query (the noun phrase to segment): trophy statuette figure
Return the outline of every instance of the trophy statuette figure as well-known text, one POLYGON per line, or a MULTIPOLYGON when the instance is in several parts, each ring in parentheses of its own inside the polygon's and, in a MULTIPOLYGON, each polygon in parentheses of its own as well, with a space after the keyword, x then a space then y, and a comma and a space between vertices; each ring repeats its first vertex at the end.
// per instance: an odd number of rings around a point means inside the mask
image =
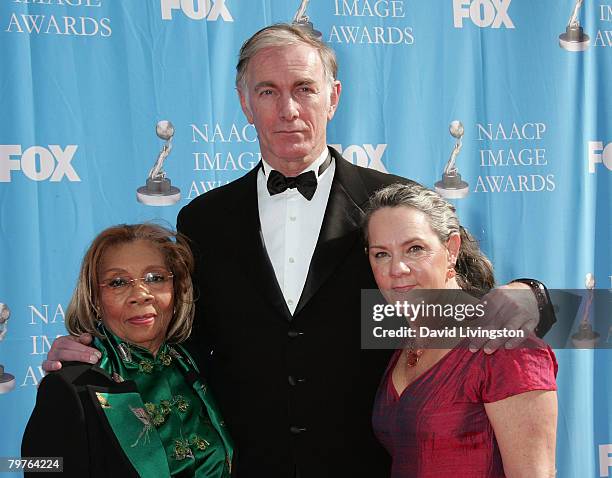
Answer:
POLYGON ((584 33, 583 29, 580 24, 578 18, 579 11, 582 5, 584 0, 577 0, 567 25, 565 33, 559 34, 559 45, 565 50, 574 52, 583 51, 587 49, 590 43, 590 39, 588 35, 584 33))
POLYGON ((306 14, 306 11, 310 0, 302 0, 300 5, 292 21, 292 25, 307 29, 309 33, 320 39, 322 38, 322 33, 319 31, 314 29, 314 25, 306 14))
POLYGON ((587 290, 587 296, 585 305, 582 311, 582 318, 578 327, 578 331, 570 337, 575 348, 586 349, 590 349, 595 348, 600 338, 600 334, 593 329, 590 318, 594 296, 595 280, 592 273, 587 273, 585 277, 585 286, 587 290))
MULTIPOLYGON (((0 364, 0 394, 7 393, 15 388, 15 377, 9 373, 5 373, 4 366, 0 364)), ((6 304, 0 303, 0 340, 1 342, 7 333, 8 327, 8 320, 10 316, 10 310, 6 304)))
POLYGON ((444 170, 442 180, 435 183, 435 191, 446 199, 458 199, 466 197, 469 192, 469 186, 467 182, 463 181, 456 166, 456 161, 462 147, 462 138, 464 134, 464 127, 460 121, 455 120, 450 123, 449 130, 450 134, 456 139, 456 143, 444 170))
POLYGON ((175 130, 171 122, 163 119, 156 124, 156 133, 159 138, 165 141, 155 163, 149 173, 145 186, 138 188, 137 193, 137 200, 145 205, 154 206, 165 206, 172 205, 179 201, 180 197, 180 190, 176 187, 171 185, 171 182, 163 169, 164 162, 169 155, 172 149, 172 140, 175 130))

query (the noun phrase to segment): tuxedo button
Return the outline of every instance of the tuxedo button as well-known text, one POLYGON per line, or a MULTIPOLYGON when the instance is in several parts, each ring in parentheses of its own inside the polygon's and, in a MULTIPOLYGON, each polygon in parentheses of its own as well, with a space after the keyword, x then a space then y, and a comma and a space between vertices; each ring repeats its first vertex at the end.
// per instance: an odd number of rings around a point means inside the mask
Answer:
POLYGON ((303 335, 303 332, 299 332, 295 330, 289 330, 288 333, 288 337, 291 338, 297 338, 298 336, 303 335))
POLYGON ((293 376, 289 375, 291 376, 288 376, 288 381, 291 386, 295 386, 299 383, 303 383, 306 382, 306 379, 302 378, 297 378, 293 376))
POLYGON ((293 426, 291 426, 290 429, 289 429, 292 434, 297 435, 307 431, 307 429, 303 427, 293 426))

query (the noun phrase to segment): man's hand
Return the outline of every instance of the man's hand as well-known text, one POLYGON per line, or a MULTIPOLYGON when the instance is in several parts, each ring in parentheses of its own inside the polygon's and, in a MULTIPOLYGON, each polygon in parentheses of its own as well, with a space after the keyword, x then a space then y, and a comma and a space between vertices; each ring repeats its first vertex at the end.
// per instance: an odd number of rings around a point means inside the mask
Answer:
POLYGON ((92 342, 92 335, 86 333, 79 336, 62 336, 55 339, 47 355, 47 359, 42 364, 43 369, 46 373, 61 369, 62 366, 61 361, 75 361, 96 364, 101 357, 101 353, 97 349, 86 346, 92 342))
POLYGON ((523 330, 524 337, 509 338, 505 337, 490 340, 485 337, 471 339, 469 347, 473 353, 483 348, 485 353, 492 353, 503 345, 508 349, 514 348, 524 341, 526 337, 534 331, 539 321, 539 311, 537 301, 529 286, 518 281, 492 290, 482 298, 482 302, 485 306, 485 314, 486 322, 482 328, 497 329, 523 330))

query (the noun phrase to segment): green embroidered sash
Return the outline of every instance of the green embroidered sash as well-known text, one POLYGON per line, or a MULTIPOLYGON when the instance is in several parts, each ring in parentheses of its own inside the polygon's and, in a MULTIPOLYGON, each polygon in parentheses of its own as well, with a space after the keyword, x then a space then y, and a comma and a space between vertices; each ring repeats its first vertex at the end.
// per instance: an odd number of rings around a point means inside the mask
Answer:
POLYGON ((196 365, 185 349, 178 345, 163 344, 155 357, 143 348, 122 341, 101 325, 100 330, 104 335, 103 339, 94 339, 94 345, 103 353, 99 365, 118 383, 129 380, 135 383, 138 393, 95 393, 101 408, 127 457, 141 476, 193 476, 197 478, 230 478, 233 446, 217 406, 198 373, 196 365))

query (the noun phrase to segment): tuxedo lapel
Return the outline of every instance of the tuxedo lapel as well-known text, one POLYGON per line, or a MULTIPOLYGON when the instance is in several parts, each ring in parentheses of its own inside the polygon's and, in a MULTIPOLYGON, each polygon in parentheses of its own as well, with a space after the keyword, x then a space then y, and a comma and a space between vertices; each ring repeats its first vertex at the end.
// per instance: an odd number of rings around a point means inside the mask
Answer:
POLYGON ((261 166, 257 166, 240 180, 241 183, 234 202, 230 205, 228 213, 233 215, 236 219, 231 222, 232 228, 229 232, 229 240, 234 243, 233 249, 238 251, 238 261, 234 266, 243 268, 250 279, 250 285, 259 290, 263 297, 289 321, 291 316, 276 277, 273 267, 266 250, 259 218, 257 187, 257 175, 261 166))
POLYGON ((298 314, 313 296, 329 276, 339 265, 351 249, 355 242, 361 240, 361 233, 360 229, 363 212, 361 207, 368 199, 367 190, 358 173, 357 169, 340 156, 334 149, 330 148, 330 152, 334 158, 336 168, 328 202, 316 247, 310 265, 305 285, 294 315, 298 314))

